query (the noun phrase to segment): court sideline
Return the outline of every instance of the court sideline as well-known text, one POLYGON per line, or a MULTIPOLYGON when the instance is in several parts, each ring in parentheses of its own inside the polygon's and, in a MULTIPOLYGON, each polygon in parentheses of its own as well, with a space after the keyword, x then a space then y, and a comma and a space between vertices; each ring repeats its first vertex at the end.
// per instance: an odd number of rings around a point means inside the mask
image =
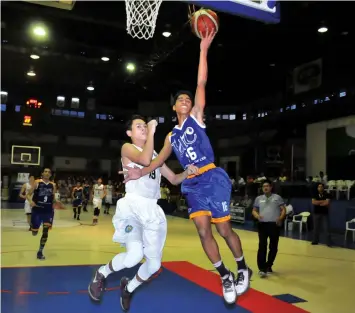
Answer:
MULTIPOLYGON (((2 312, 40 312, 44 304, 53 306, 53 312, 67 310, 69 303, 62 297, 68 297, 72 300, 71 309, 77 305, 86 312, 111 312, 108 305, 119 301, 117 288, 119 279, 117 275, 109 280, 110 288, 100 309, 93 305, 84 294, 96 264, 107 263, 121 248, 111 240, 113 231, 110 216, 102 216, 98 226, 90 226, 92 215, 88 213, 82 214, 82 222, 73 221, 71 209, 56 212, 54 226, 44 252, 47 260, 41 262, 35 258, 39 242, 39 237, 32 237, 25 222, 25 217, 22 210, 3 210, 1 212, 2 227, 1 231, 2 251, 2 312), (50 282, 44 278, 49 274, 54 275, 50 282)), ((311 246, 308 242, 281 237, 278 256, 274 267, 275 273, 267 279, 260 279, 257 275, 256 259, 257 243, 257 233, 243 230, 237 230, 242 240, 247 262, 254 270, 251 292, 239 299, 235 312, 265 312, 275 304, 273 312, 285 310, 280 303, 286 303, 289 313, 298 308, 309 312, 330 313, 338 312, 349 313, 353 311, 352 286, 355 279, 355 251, 341 248, 329 248, 325 246, 311 246), (258 307, 252 307, 252 303, 258 303, 258 307)), ((159 278, 140 290, 132 303, 132 312, 152 312, 143 310, 140 298, 148 297, 152 310, 155 302, 164 301, 159 297, 155 299, 157 292, 163 293, 162 297, 175 300, 174 305, 166 300, 166 306, 175 306, 179 311, 192 312, 195 302, 203 312, 224 312, 222 298, 217 297, 220 288, 218 277, 203 252, 193 225, 189 220, 168 216, 168 236, 164 252, 164 268, 159 278), (216 296, 206 302, 206 288, 216 296), (173 285, 177 288, 167 288, 173 285)), ((221 239, 217 236, 223 259, 228 267, 235 269, 235 262, 221 239)), ((133 274, 133 269, 128 274, 133 274)))

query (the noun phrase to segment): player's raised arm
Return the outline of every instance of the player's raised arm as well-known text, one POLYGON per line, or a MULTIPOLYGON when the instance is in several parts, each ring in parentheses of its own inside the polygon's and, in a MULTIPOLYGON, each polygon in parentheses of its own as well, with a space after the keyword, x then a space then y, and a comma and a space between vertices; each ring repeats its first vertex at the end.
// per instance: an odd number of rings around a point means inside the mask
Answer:
POLYGON ((175 174, 165 163, 161 168, 161 174, 173 185, 178 185, 190 175, 197 174, 198 172, 198 167, 191 165, 183 172, 179 174, 175 174))
POLYGON ((147 125, 142 123, 143 121, 137 119, 132 122, 130 130, 127 130, 127 135, 131 138, 132 128, 141 128, 144 133, 146 126, 148 131, 147 134, 147 139, 145 145, 144 143, 143 151, 140 151, 134 147, 135 146, 129 143, 123 145, 121 150, 121 154, 122 158, 126 158, 135 163, 139 164, 143 166, 147 166, 151 163, 152 157, 154 150, 154 135, 156 128, 157 124, 157 120, 151 120, 147 125))
POLYGON ((203 124, 203 120, 204 110, 206 102, 205 89, 207 81, 208 74, 208 70, 207 59, 208 50, 214 38, 215 33, 210 33, 209 34, 207 30, 206 36, 201 39, 199 65, 198 69, 197 86, 195 97, 195 101, 194 106, 191 113, 195 116, 200 123, 203 124))
POLYGON ((170 143, 169 136, 170 135, 167 135, 165 140, 164 145, 157 157, 152 161, 151 162, 149 166, 142 168, 144 169, 135 168, 131 168, 124 166, 123 167, 123 171, 120 171, 119 174, 125 174, 126 176, 124 182, 125 183, 131 180, 139 179, 139 178, 148 174, 164 164, 172 152, 172 147, 170 143))

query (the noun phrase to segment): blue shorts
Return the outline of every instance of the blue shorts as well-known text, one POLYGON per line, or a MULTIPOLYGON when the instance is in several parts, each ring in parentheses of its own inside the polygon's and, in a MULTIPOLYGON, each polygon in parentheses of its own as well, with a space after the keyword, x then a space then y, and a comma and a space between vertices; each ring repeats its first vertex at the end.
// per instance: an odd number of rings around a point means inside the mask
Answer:
POLYGON ((226 172, 222 169, 217 167, 202 174, 189 179, 184 180, 182 184, 181 190, 187 201, 189 209, 188 208, 189 215, 191 219, 195 217, 204 215, 211 216, 211 221, 214 223, 221 223, 230 220, 230 213, 229 209, 231 196, 231 188, 232 190, 231 182, 226 172))
POLYGON ((74 199, 73 201, 73 205, 74 209, 76 207, 82 206, 82 199, 74 199))
POLYGON ((31 230, 34 232, 38 232, 39 229, 41 225, 42 224, 46 226, 52 227, 54 216, 54 210, 44 210, 43 208, 39 207, 34 207, 32 208, 31 221, 31 230))

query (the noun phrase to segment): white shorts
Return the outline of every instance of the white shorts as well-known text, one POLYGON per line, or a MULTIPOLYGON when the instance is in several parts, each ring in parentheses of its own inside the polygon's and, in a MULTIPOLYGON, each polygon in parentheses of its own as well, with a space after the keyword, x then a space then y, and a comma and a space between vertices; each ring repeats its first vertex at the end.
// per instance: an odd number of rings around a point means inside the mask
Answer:
POLYGON ((96 208, 101 209, 102 205, 102 199, 100 198, 93 198, 93 207, 96 208))
POLYGON ((112 196, 110 195, 108 196, 106 196, 105 199, 105 203, 110 204, 112 204, 112 196))
POLYGON ((164 212, 158 204, 156 199, 151 199, 132 194, 126 194, 125 197, 118 200, 116 207, 116 212, 112 220, 115 230, 113 237, 113 241, 123 244, 136 241, 141 242, 144 247, 146 257, 156 257, 161 258, 167 235, 167 222, 164 212))
POLYGON ((29 202, 26 200, 24 204, 24 210, 26 214, 31 214, 32 210, 32 209, 29 202))

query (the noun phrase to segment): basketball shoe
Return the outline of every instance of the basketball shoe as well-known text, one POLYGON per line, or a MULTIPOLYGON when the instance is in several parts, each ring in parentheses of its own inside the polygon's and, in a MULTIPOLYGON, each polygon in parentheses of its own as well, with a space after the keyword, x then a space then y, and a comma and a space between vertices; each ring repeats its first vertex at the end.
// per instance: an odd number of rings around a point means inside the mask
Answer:
POLYGON ((128 291, 127 286, 129 282, 129 279, 126 277, 122 277, 121 281, 120 282, 120 287, 121 291, 120 302, 122 310, 126 312, 127 311, 130 309, 130 305, 132 296, 132 293, 128 291))
POLYGON ((239 269, 237 278, 235 282, 235 286, 237 295, 239 296, 245 293, 250 287, 250 282, 253 272, 249 267, 247 270, 240 270, 239 269))
POLYGON ((88 287, 88 291, 89 295, 92 300, 97 302, 101 301, 102 295, 104 291, 105 279, 104 275, 102 274, 97 270, 91 282, 88 287))
POLYGON ((236 302, 237 298, 237 296, 236 287, 234 283, 235 277, 234 273, 230 272, 229 275, 225 275, 225 276, 220 279, 222 279, 223 295, 224 299, 227 304, 232 304, 236 302))

